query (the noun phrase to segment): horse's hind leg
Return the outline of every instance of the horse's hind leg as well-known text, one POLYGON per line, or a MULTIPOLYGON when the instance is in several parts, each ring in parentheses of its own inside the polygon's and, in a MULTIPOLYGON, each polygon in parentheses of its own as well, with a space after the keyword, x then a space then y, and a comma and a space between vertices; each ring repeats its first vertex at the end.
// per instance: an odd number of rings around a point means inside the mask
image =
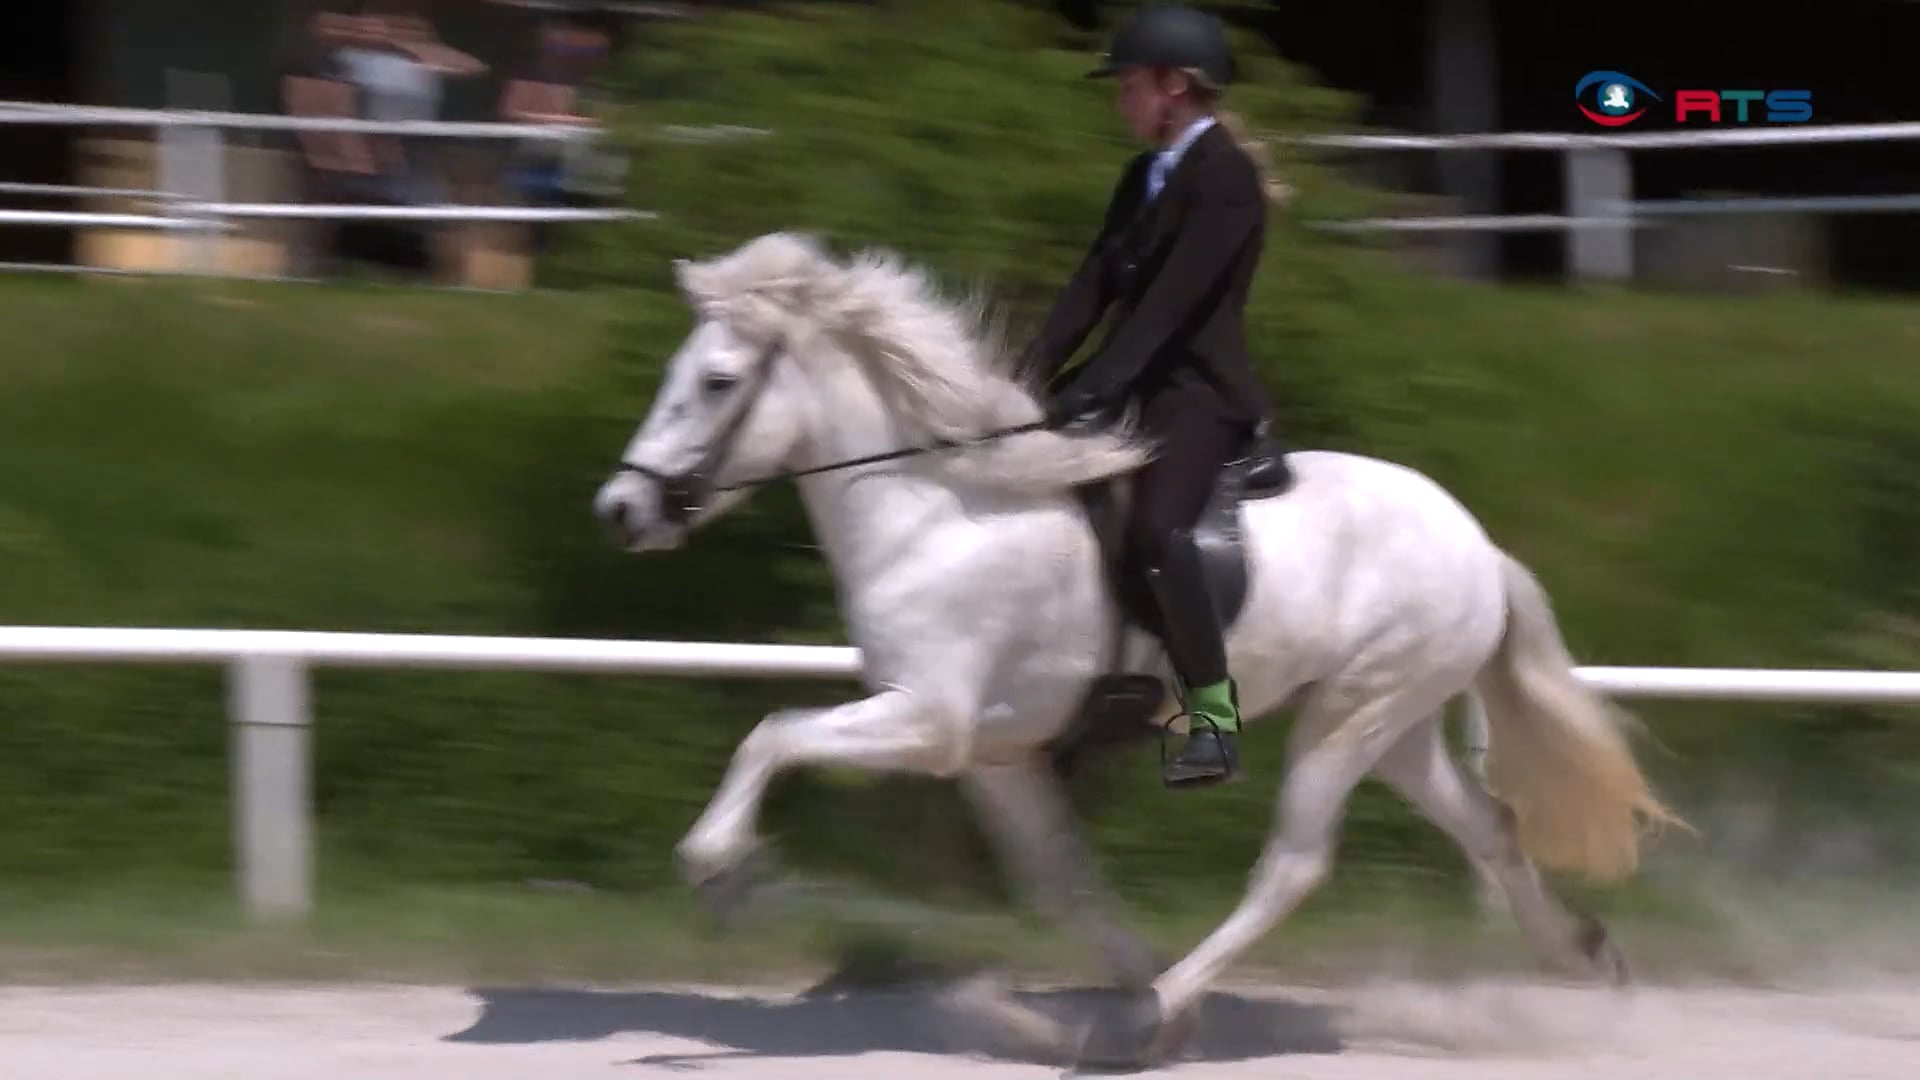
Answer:
MULTIPOLYGON (((1329 871, 1337 834, 1350 793, 1399 735, 1444 700, 1445 693, 1424 682, 1399 685, 1360 699, 1357 709, 1342 708, 1355 698, 1331 686, 1315 694, 1297 722, 1293 739, 1293 759, 1282 785, 1273 832, 1254 872, 1249 890, 1233 914, 1185 958, 1155 981, 1157 1003, 1152 1015, 1138 1018, 1150 1030, 1172 1019, 1184 1021, 1190 1009, 1232 962, 1295 908, 1329 871)), ((1147 1057, 1156 1046, 1150 1038, 1147 1057)))
POLYGON ((1117 918, 1115 900, 1101 880, 1077 828, 1063 788, 1050 769, 1039 761, 982 769, 964 775, 961 783, 1013 883, 1039 911, 1088 938, 1121 986, 1144 990, 1160 969, 1150 947, 1117 918))
POLYGON ((1442 714, 1436 712, 1387 751, 1378 765, 1378 775, 1458 843, 1467 857, 1486 869, 1500 885, 1513 916, 1545 959, 1572 971, 1618 982, 1626 979, 1625 963, 1596 919, 1571 914, 1549 890, 1519 844, 1511 813, 1479 784, 1468 781, 1447 751, 1443 737, 1442 714))

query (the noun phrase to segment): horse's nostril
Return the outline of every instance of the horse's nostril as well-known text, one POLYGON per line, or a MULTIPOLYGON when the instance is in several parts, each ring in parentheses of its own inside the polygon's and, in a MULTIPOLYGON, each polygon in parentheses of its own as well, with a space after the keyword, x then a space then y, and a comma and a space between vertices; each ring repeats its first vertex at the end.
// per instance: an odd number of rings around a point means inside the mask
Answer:
POLYGON ((599 516, 608 535, 617 542, 624 543, 628 538, 627 522, 629 511, 626 501, 617 499, 604 502, 597 508, 599 516))

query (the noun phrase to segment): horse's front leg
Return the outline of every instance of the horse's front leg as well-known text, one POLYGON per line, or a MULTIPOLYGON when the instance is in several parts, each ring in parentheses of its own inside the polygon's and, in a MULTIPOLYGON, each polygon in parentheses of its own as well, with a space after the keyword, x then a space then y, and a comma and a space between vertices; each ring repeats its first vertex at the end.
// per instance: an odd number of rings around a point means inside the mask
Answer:
POLYGON ((1067 794, 1046 763, 1037 761, 972 770, 962 783, 1013 885, 1040 911, 1080 934, 1094 946, 1118 982, 1130 989, 1147 989, 1161 968, 1149 945, 1120 920, 1117 902, 1095 868, 1091 854, 1076 827, 1067 794))
POLYGON ((755 829, 763 799, 772 780, 782 771, 799 765, 836 765, 868 770, 938 774, 956 771, 963 765, 956 750, 964 735, 955 710, 939 708, 924 697, 894 687, 864 699, 825 709, 784 710, 765 717, 738 746, 724 779, 702 815, 679 844, 676 853, 682 873, 691 884, 702 886, 741 866, 758 848, 755 829))

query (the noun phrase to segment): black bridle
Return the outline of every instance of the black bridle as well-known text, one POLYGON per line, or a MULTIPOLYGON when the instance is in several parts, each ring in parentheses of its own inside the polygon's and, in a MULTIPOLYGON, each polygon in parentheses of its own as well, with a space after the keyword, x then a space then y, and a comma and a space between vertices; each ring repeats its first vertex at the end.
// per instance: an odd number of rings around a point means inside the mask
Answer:
POLYGON ((751 373, 751 382, 737 407, 716 432, 692 469, 678 473, 668 473, 639 463, 621 460, 616 473, 632 473, 651 479, 662 487, 662 513, 672 525, 684 524, 703 509, 714 493, 752 488, 786 480, 904 458, 941 450, 981 444, 994 440, 1049 428, 1045 419, 987 432, 974 439, 963 442, 941 440, 929 445, 909 447, 831 462, 823 465, 781 471, 725 485, 716 485, 713 479, 730 454, 734 440, 768 383, 771 366, 783 351, 781 342, 774 342, 757 359, 751 373))

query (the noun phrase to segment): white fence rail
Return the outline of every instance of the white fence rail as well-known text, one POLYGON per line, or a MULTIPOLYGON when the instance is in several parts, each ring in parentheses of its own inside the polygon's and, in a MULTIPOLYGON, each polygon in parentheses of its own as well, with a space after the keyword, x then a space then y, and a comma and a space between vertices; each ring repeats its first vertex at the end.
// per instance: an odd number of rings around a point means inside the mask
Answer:
POLYGON ((1302 144, 1333 148, 1430 150, 1515 149, 1556 151, 1583 150, 1702 148, 1859 142, 1920 140, 1920 120, 1883 123, 1810 125, 1579 134, 1547 132, 1500 132, 1429 135, 1342 134, 1299 137, 1302 144))
MULTIPOLYGON (((1920 140, 1920 121, 1615 133, 1492 132, 1448 135, 1342 134, 1296 137, 1293 142, 1326 149, 1380 151, 1545 151, 1563 154, 1566 183, 1564 214, 1476 214, 1328 222, 1323 226, 1337 231, 1452 232, 1563 231, 1569 234, 1571 269, 1575 277, 1621 279, 1632 275, 1635 231, 1693 214, 1837 213, 1911 212, 1920 196, 1908 193, 1806 198, 1634 201, 1630 153, 1642 151, 1920 140)), ((621 210, 557 210, 505 207, 315 207, 292 204, 237 204, 226 201, 220 150, 226 131, 349 131, 431 137, 570 141, 597 137, 597 129, 581 126, 442 121, 386 121, 189 109, 133 109, 0 100, 0 125, 120 126, 153 129, 162 143, 163 193, 132 193, 64 186, 63 194, 147 195, 177 212, 163 215, 86 215, 9 211, 0 224, 66 226, 79 224, 164 229, 195 229, 231 217, 363 218, 470 221, 648 220, 652 213, 621 210)), ((725 125, 710 128, 662 127, 657 135, 670 141, 765 136, 765 129, 725 125)), ((56 186, 12 184, 0 188, 18 195, 33 187, 52 195, 56 186)))
MULTIPOLYGON (((310 738, 313 710, 308 672, 315 667, 536 671, 702 677, 856 679, 861 669, 859 650, 849 647, 691 642, 201 629, 0 626, 0 664, 220 664, 229 670, 228 720, 232 731, 231 785, 239 896, 250 912, 261 918, 300 918, 312 909, 314 872, 310 738)), ((1623 697, 1718 700, 1920 704, 1920 672, 1623 667, 1584 667, 1579 673, 1592 687, 1623 697)))
POLYGON ((1844 213, 1911 212, 1920 207, 1920 196, 1910 193, 1826 197, 1635 201, 1630 152, 1678 149, 1699 149, 1920 140, 1920 121, 1596 134, 1510 132, 1445 135, 1333 135, 1300 137, 1297 143, 1326 149, 1424 151, 1548 151, 1562 154, 1565 183, 1564 214, 1481 214, 1384 218, 1322 223, 1336 231, 1451 232, 1567 231, 1570 271, 1577 278, 1624 279, 1633 275, 1635 230, 1664 224, 1663 219, 1700 214, 1844 213))
MULTIPOLYGON (((390 121, 183 109, 133 109, 0 100, 0 126, 129 127, 156 131, 160 178, 156 190, 27 183, 0 183, 0 195, 132 199, 152 204, 150 213, 0 209, 0 226, 125 228, 182 232, 204 241, 239 228, 235 221, 267 219, 549 223, 591 221, 646 221, 658 218, 655 212, 625 209, 449 204, 401 206, 363 204, 243 203, 228 201, 224 131, 280 132, 323 131, 487 140, 577 142, 601 137, 599 128, 581 125, 539 125, 485 122, 390 121)), ((662 130, 664 138, 728 137, 765 132, 740 127, 710 131, 678 128, 662 130)), ((185 271, 209 271, 218 261, 202 242, 186 261, 185 271)), ((47 271, 76 269, 61 265, 7 264, 6 269, 47 271)))

